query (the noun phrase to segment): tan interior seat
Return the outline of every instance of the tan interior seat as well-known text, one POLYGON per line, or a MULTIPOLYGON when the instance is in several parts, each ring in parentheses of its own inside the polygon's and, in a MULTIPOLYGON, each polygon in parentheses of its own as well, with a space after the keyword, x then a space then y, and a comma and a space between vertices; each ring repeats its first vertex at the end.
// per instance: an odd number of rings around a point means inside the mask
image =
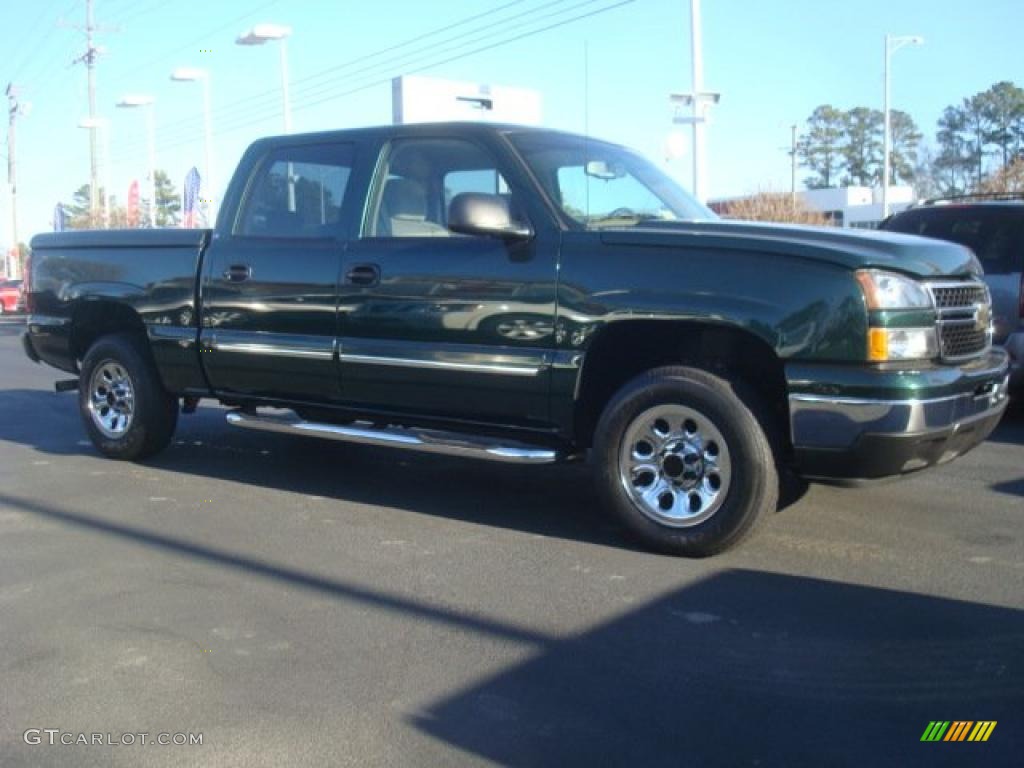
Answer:
POLYGON ((422 185, 412 179, 395 178, 387 180, 383 192, 377 230, 378 236, 393 237, 445 237, 450 235, 447 229, 438 223, 427 220, 427 197, 422 185))

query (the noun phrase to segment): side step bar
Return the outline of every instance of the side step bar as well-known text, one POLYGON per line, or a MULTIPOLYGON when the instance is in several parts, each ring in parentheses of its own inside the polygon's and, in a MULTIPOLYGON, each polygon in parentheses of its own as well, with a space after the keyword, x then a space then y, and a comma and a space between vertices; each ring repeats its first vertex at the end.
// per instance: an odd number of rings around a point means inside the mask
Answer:
POLYGON ((262 431, 311 436, 340 441, 388 447, 397 447, 427 452, 518 464, 547 464, 559 461, 563 456, 556 450, 517 442, 499 441, 494 438, 451 432, 413 428, 360 426, 359 424, 345 425, 305 421, 296 416, 261 415, 242 411, 230 411, 226 418, 229 425, 262 431))

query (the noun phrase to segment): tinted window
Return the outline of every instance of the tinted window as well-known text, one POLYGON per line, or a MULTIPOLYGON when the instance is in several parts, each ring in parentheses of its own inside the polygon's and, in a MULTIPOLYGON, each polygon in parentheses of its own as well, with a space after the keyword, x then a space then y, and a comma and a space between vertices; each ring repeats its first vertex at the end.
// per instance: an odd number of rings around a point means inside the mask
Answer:
POLYGON ((980 260, 987 274, 1002 274, 1021 271, 1024 255, 1024 207, 1020 211, 994 208, 972 207, 938 207, 917 210, 894 216, 887 226, 888 230, 918 235, 955 242, 971 248, 980 260))
POLYGON ((272 152, 260 166, 248 189, 242 213, 235 231, 239 235, 258 237, 308 238, 336 237, 340 235, 341 214, 352 166, 353 151, 351 145, 336 144, 283 148, 272 152))
POLYGON ((551 198, 569 218, 589 229, 616 228, 654 221, 706 220, 715 219, 715 214, 692 198, 656 167, 642 157, 622 147, 565 134, 530 132, 510 135, 511 140, 551 198))
POLYGON ((367 224, 368 235, 379 237, 459 237, 447 229, 448 211, 452 200, 460 194, 470 192, 506 196, 514 213, 515 200, 490 153, 470 142, 453 139, 396 140, 390 149, 387 165, 374 195, 374 202, 367 224))

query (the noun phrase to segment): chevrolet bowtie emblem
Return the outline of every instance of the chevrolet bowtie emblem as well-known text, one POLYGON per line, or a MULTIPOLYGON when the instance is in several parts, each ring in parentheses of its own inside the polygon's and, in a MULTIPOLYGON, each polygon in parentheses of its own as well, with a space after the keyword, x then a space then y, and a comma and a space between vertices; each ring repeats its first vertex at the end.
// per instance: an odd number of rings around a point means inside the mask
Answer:
POLYGON ((976 309, 975 316, 975 329, 979 331, 987 330, 991 321, 991 311, 989 305, 981 305, 976 309))

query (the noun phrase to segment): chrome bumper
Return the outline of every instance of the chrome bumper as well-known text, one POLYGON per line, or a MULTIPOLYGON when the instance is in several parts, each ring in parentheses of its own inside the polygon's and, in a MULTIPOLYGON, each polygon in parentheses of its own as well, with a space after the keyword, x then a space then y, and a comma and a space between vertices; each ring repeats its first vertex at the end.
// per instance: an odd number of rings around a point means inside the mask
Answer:
POLYGON ((998 424, 1008 404, 1009 378, 1005 353, 994 354, 994 366, 958 371, 963 390, 956 394, 914 399, 878 399, 793 393, 789 399, 792 439, 797 472, 808 478, 844 483, 898 476, 950 461, 968 452, 986 439, 998 424))
POLYGON ((797 394, 789 397, 792 441, 794 445, 803 448, 837 450, 852 447, 864 434, 912 435, 956 428, 959 424, 983 418, 1005 409, 1008 397, 1009 376, 1004 376, 1002 380, 981 385, 978 391, 931 399, 909 400, 885 400, 804 395, 797 394))

